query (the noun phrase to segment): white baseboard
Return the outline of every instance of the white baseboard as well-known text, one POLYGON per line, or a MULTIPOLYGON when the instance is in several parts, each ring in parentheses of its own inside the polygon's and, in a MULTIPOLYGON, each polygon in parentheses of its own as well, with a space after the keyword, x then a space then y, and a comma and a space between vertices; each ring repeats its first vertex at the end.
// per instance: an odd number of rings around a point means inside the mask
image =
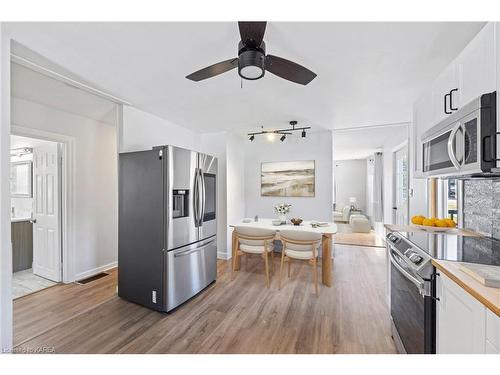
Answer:
POLYGON ((103 272, 113 268, 117 267, 117 261, 115 261, 99 267, 86 271, 79 273, 75 275, 75 281, 78 281, 95 275, 101 272, 103 272))
POLYGON ((232 258, 230 257, 228 252, 224 252, 218 251, 217 254, 217 259, 221 259, 226 260, 232 258))

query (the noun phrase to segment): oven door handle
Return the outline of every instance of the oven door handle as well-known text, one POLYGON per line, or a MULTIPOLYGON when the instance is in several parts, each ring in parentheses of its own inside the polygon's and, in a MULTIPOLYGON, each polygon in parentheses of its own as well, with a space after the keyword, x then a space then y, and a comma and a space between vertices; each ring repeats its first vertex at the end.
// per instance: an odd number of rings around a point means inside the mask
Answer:
POLYGON ((393 250, 391 249, 390 248, 389 254, 391 263, 409 280, 415 285, 418 287, 420 294, 425 295, 425 282, 421 281, 412 275, 407 271, 398 263, 393 254, 393 250))
POLYGON ((461 167, 461 165, 457 158, 453 149, 453 144, 455 140, 457 133, 460 129, 462 125, 460 124, 462 123, 458 122, 451 132, 449 137, 448 140, 447 147, 448 145, 448 154, 450 159, 452 163, 458 171, 461 167))

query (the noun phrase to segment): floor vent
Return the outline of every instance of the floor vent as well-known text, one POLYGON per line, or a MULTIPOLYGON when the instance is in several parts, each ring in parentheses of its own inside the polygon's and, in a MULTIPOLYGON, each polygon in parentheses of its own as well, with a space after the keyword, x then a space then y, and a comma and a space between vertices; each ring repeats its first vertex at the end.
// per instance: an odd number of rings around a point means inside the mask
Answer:
POLYGON ((75 283, 79 284, 84 285, 92 282, 107 276, 110 274, 108 273, 102 272, 93 276, 80 280, 75 283))

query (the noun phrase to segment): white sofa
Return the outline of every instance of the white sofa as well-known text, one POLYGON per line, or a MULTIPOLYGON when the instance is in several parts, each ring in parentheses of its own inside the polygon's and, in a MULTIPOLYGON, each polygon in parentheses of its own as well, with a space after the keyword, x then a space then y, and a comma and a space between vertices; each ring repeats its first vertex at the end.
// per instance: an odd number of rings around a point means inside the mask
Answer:
POLYGON ((349 219, 349 223, 353 232, 358 233, 370 233, 371 229, 371 225, 369 220, 366 216, 358 214, 353 214, 355 215, 351 215, 349 219))
POLYGON ((341 211, 334 211, 334 222, 340 222, 347 223, 349 222, 350 214, 350 207, 351 206, 347 205, 343 207, 341 211))

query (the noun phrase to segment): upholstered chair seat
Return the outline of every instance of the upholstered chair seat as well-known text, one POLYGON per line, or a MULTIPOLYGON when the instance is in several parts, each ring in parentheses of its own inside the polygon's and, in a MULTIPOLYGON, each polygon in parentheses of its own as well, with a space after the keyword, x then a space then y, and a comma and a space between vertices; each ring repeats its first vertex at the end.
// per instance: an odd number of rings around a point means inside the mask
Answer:
POLYGON ((233 273, 235 269, 237 258, 245 254, 260 254, 263 256, 265 263, 266 285, 269 289, 270 282, 269 277, 269 262, 268 255, 271 254, 271 268, 274 269, 273 255, 274 253, 274 244, 273 244, 276 233, 276 231, 262 228, 249 227, 243 226, 238 226, 234 228, 237 239, 237 247, 233 261, 233 273))
POLYGON ((282 244, 282 254, 280 268, 280 273, 279 288, 281 288, 282 275, 284 262, 288 262, 288 277, 290 277, 291 263, 292 259, 309 261, 309 262, 313 267, 313 273, 316 295, 319 295, 318 285, 317 261, 318 253, 322 238, 322 234, 315 232, 288 230, 280 231, 280 237, 282 244))

